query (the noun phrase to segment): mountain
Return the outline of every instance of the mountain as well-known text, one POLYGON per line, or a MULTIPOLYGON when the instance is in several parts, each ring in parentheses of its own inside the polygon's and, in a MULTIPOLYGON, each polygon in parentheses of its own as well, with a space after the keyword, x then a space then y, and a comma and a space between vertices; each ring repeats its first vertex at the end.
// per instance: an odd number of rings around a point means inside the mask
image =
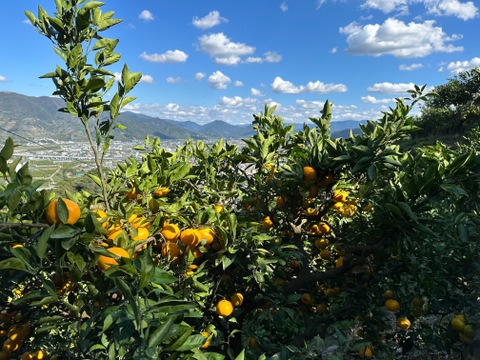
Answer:
MULTIPOLYGON (((0 91, 0 134, 4 133, 5 137, 15 134, 28 139, 48 138, 58 140, 83 141, 84 135, 81 122, 69 114, 59 112, 58 109, 64 107, 64 102, 60 98, 52 97, 33 97, 11 92, 0 91)), ((115 140, 124 141, 128 140, 141 141, 148 135, 165 139, 184 139, 188 138, 197 139, 220 138, 244 138, 252 135, 254 131, 251 124, 243 125, 233 125, 220 120, 216 120, 203 125, 190 121, 175 121, 126 111, 121 113, 118 119, 118 123, 126 126, 126 131, 116 130, 113 133, 115 140)), ((359 122, 351 120, 331 122, 332 133, 346 130, 347 135, 350 129, 358 129, 359 122)), ((299 123, 295 128, 303 126, 299 123)))

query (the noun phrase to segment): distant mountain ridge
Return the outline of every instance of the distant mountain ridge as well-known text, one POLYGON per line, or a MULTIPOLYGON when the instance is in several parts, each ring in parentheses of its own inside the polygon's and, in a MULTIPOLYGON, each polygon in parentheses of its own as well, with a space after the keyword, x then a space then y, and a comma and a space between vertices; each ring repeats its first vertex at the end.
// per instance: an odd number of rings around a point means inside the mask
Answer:
MULTIPOLYGON (((0 134, 4 133, 0 138, 10 136, 4 132, 14 133, 30 139, 48 138, 58 140, 83 141, 84 137, 82 126, 78 120, 69 114, 58 112, 59 108, 64 107, 64 102, 59 98, 43 96, 39 97, 28 96, 12 92, 0 91, 0 134)), ((118 122, 127 128, 123 131, 118 130, 114 132, 115 139, 120 141, 133 140, 143 141, 146 134, 163 139, 179 139, 246 138, 254 133, 252 124, 244 125, 233 125, 221 120, 216 120, 203 125, 190 121, 178 121, 160 118, 126 111, 119 116, 118 122)), ((345 121, 331 122, 332 133, 341 131, 358 130, 359 125, 358 121, 349 120, 345 121)), ((296 124, 296 128, 304 125, 296 124)))

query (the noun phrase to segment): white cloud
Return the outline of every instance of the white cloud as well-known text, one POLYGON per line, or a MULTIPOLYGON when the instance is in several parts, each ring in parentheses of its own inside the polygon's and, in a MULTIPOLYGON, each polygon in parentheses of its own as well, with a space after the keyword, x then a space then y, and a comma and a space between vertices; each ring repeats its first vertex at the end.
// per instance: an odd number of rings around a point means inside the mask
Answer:
POLYGON ((0 75, 0 82, 6 82, 7 80, 8 79, 4 76, 0 75))
POLYGON ((140 54, 140 58, 150 62, 163 63, 178 63, 187 61, 188 56, 186 53, 180 50, 169 50, 161 55, 156 53, 152 54, 148 54, 144 52, 140 54))
POLYGON ((269 63, 277 63, 281 61, 282 60, 282 56, 275 52, 269 51, 265 53, 264 54, 264 60, 269 63))
POLYGON ((479 13, 478 9, 472 1, 468 1, 463 3, 457 0, 425 0, 424 2, 427 9, 430 13, 437 15, 450 16, 454 16, 459 18, 463 20, 469 20, 477 17, 479 13))
POLYGON ((251 88, 250 92, 252 96, 254 96, 261 97, 265 95, 259 90, 254 88, 253 88, 251 88))
POLYGON ((414 63, 409 65, 403 64, 400 65, 399 68, 402 71, 409 71, 416 70, 422 68, 423 68, 423 64, 418 63, 414 63))
POLYGON ((148 10, 143 10, 139 15, 138 17, 142 20, 147 21, 153 21, 155 18, 153 14, 148 10))
POLYGON ((234 86, 237 87, 242 87, 244 85, 242 81, 237 80, 234 82, 234 86))
POLYGON ((321 6, 327 1, 325 0, 317 0, 316 7, 317 10, 321 8, 321 6))
POLYGON ((241 61, 239 57, 253 54, 256 48, 242 43, 233 42, 226 36, 222 33, 214 33, 212 34, 204 35, 199 38, 199 50, 214 58, 216 62, 229 65, 234 65, 241 61))
POLYGON ((182 81, 181 77, 167 77, 166 82, 170 84, 174 84, 182 82, 182 81))
MULTIPOLYGON (((476 67, 480 66, 480 57, 475 57, 470 60, 466 61, 461 61, 451 62, 447 65, 446 69, 450 71, 453 74, 458 74, 461 72, 463 72, 471 70, 476 67)), ((444 68, 441 68, 440 71, 444 71, 444 68)))
POLYGON ((342 84, 331 84, 333 83, 326 84, 322 82, 318 81, 314 82, 310 82, 306 85, 296 86, 289 81, 283 80, 281 77, 277 76, 271 86, 273 91, 278 93, 291 94, 296 94, 308 92, 313 93, 321 93, 323 94, 333 92, 347 92, 347 87, 342 84))
POLYGON ((420 3, 424 5, 428 13, 440 16, 453 16, 465 20, 469 20, 478 16, 478 9, 472 1, 462 2, 458 0, 365 0, 361 7, 362 8, 371 9, 375 9, 387 14, 388 13, 396 12, 399 14, 404 15, 409 13, 409 6, 420 3))
POLYGON ((231 82, 230 78, 219 71, 216 71, 210 75, 208 79, 208 81, 211 87, 215 89, 225 89, 227 88, 227 84, 231 82))
POLYGON ((366 103, 373 104, 383 104, 390 103, 396 101, 393 99, 378 99, 372 96, 368 95, 368 96, 361 97, 361 100, 366 103))
POLYGON ((360 6, 363 8, 367 8, 376 9, 381 11, 385 13, 389 13, 395 11, 404 12, 408 6, 407 4, 407 0, 367 0, 360 6))
POLYGON ((388 82, 384 82, 382 83, 377 83, 370 87, 368 89, 369 92, 376 92, 385 94, 389 94, 404 93, 408 90, 410 90, 414 88, 415 84, 411 83, 399 83, 395 84, 388 82))
POLYGON ((195 79, 197 80, 201 80, 206 77, 206 74, 202 72, 197 72, 195 75, 195 79))
POLYGON ((434 52, 451 52, 462 51, 464 47, 455 47, 451 44, 446 43, 462 38, 458 35, 448 36, 444 33, 442 28, 434 26, 434 21, 430 20, 420 23, 411 22, 407 24, 399 20, 393 18, 389 18, 382 24, 371 24, 363 26, 353 23, 340 28, 340 33, 347 35, 348 51, 357 55, 366 55, 379 56, 388 54, 401 58, 405 58, 424 57, 434 52))
POLYGON ((245 59, 245 63, 263 63, 263 59, 260 57, 249 57, 245 59))
POLYGON ((337 53, 338 52, 338 48, 337 47, 333 47, 335 48, 332 48, 329 52, 333 54, 337 53))
POLYGON ((231 66, 239 64, 241 62, 241 58, 240 57, 235 55, 230 55, 232 56, 223 57, 219 57, 215 58, 215 63, 223 65, 227 65, 231 66))
POLYGON ((140 82, 143 83, 148 83, 150 84, 154 83, 154 80, 152 76, 147 74, 142 74, 142 76, 140 82))
POLYGON ((283 2, 282 4, 281 2, 280 9, 283 13, 284 12, 288 11, 288 6, 286 2, 283 2))
POLYGON ((204 17, 202 18, 194 17, 192 21, 192 24, 196 27, 205 30, 213 27, 219 25, 219 24, 228 22, 229 21, 225 18, 221 17, 219 11, 215 10, 213 11, 212 11, 204 17))

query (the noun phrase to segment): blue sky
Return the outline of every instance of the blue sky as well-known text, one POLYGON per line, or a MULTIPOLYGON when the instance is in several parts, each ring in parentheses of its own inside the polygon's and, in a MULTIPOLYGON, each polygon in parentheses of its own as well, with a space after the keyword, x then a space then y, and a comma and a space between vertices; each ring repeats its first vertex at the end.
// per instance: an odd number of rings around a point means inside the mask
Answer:
MULTIPOLYGON (((125 62, 132 71, 143 73, 142 81, 132 92, 138 99, 128 106, 129 110, 157 117, 206 123, 215 120, 222 120, 235 124, 251 123, 253 114, 263 111, 264 104, 277 104, 277 113, 289 122, 304 122, 310 117, 317 117, 327 99, 333 103, 333 120, 359 120, 380 118, 383 111, 394 105, 394 98, 406 96, 406 91, 416 84, 430 87, 442 84, 457 74, 480 65, 480 4, 476 1, 450 0, 241 0, 131 0, 107 1, 102 11, 113 10, 122 23, 103 33, 107 37, 121 39, 117 49, 122 55, 120 62, 109 69, 118 73, 125 62)), ((11 91, 34 96, 50 96, 54 90, 52 81, 37 77, 53 70, 61 61, 53 52, 50 41, 38 34, 26 20, 24 9, 36 13, 39 4, 50 13, 54 12, 54 0, 24 1, 7 1, 2 4, 0 75, 0 91, 11 91)))

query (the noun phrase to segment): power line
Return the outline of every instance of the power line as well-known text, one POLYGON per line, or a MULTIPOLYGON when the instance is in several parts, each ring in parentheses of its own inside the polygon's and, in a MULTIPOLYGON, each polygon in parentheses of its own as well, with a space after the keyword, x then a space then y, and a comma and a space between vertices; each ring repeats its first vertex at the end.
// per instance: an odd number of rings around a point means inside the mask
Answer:
POLYGON ((0 130, 2 130, 6 132, 11 134, 28 141, 40 146, 41 147, 47 149, 49 149, 40 143, 33 140, 29 139, 10 130, 6 129, 2 127, 0 127, 0 130))

